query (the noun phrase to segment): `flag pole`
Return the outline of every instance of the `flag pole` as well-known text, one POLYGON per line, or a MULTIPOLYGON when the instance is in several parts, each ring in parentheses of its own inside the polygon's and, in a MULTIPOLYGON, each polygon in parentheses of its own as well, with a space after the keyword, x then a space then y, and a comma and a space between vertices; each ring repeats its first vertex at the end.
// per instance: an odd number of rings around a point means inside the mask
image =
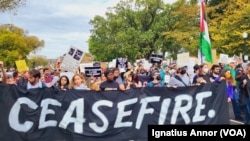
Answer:
POLYGON ((204 14, 202 10, 201 11, 202 5, 202 0, 198 1, 200 2, 200 42, 199 46, 200 54, 200 59, 201 65, 203 63, 203 59, 202 50, 202 30, 201 32, 202 28, 201 30, 202 26, 202 22, 203 18, 202 16, 205 16, 201 14, 204 14))
POLYGON ((201 62, 204 62, 203 57, 203 56, 206 58, 204 58, 206 62, 208 62, 213 63, 212 52, 211 48, 211 44, 208 30, 208 26, 206 21, 205 8, 204 0, 201 0, 200 7, 200 43, 201 59, 202 59, 201 62))
POLYGON ((200 54, 201 64, 203 63, 203 59, 202 50, 202 41, 201 37, 202 39, 202 34, 200 32, 200 47, 199 45, 200 50, 200 54))

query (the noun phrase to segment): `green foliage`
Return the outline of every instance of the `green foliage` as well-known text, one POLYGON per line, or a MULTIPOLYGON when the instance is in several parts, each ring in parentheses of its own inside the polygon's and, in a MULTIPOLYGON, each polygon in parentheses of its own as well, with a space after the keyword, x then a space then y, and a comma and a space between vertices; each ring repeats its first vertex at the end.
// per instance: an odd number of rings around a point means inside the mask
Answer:
POLYGON ((15 10, 19 7, 25 4, 26 0, 1 0, 0 3, 0 12, 4 12, 8 11, 15 10))
MULTIPOLYGON (((200 32, 199 25, 200 10, 196 0, 179 0, 172 4, 165 4, 160 0, 128 0, 124 1, 120 1, 115 7, 110 8, 110 11, 106 13, 106 17, 97 16, 89 22, 93 27, 91 36, 89 40, 89 51, 94 55, 97 60, 109 61, 114 58, 127 56, 131 60, 141 57, 149 57, 150 54, 159 50, 169 52, 172 58, 176 59, 177 52, 178 53, 189 51, 192 56, 197 56, 197 54, 199 43, 199 36, 200 32)), ((235 54, 240 55, 243 51, 243 46, 244 44, 242 34, 245 31, 250 34, 250 1, 244 0, 208 0, 205 8, 207 17, 207 22, 211 40, 212 48, 217 50, 217 53, 225 53, 231 55, 235 54)), ((248 47, 249 44, 248 37, 247 41, 248 47)))
POLYGON ((26 57, 29 53, 38 49, 44 45, 44 41, 42 40, 40 41, 37 37, 33 36, 30 36, 26 35, 22 28, 13 26, 15 25, 11 25, 7 24, 9 25, 4 25, 0 26, 0 60, 4 61, 6 67, 14 67, 15 63, 15 61, 21 58, 24 59, 26 59, 26 57))
POLYGON ((188 2, 184 0, 180 0, 175 3, 171 5, 171 10, 168 17, 169 19, 169 29, 164 31, 165 38, 169 43, 165 50, 171 53, 172 58, 176 59, 176 55, 179 53, 184 52, 190 52, 191 55, 197 55, 199 40, 199 12, 199 8, 196 2, 192 1, 188 2))
POLYGON ((209 25, 212 44, 219 54, 220 53, 225 53, 231 55, 235 55, 233 54, 241 55, 239 54, 246 51, 243 48, 244 44, 242 35, 244 31, 250 33, 250 1, 240 0, 233 0, 235 1, 228 0, 224 0, 224 1, 212 7, 208 7, 208 16, 210 19, 209 25))
POLYGON ((31 68, 35 68, 41 66, 46 66, 48 63, 48 59, 47 61, 46 57, 37 55, 33 55, 35 56, 31 56, 28 60, 27 58, 27 63, 30 69, 31 68))
POLYGON ((166 41, 163 37, 162 32, 167 29, 163 16, 166 8, 162 0, 129 0, 127 1, 120 1, 115 7, 111 8, 110 12, 106 12, 106 18, 96 16, 89 22, 93 27, 92 33, 89 42, 89 51, 94 55, 97 60, 104 61, 109 61, 117 57, 128 57, 132 62, 139 57, 144 57, 148 58, 152 52, 157 51, 161 48, 166 41))

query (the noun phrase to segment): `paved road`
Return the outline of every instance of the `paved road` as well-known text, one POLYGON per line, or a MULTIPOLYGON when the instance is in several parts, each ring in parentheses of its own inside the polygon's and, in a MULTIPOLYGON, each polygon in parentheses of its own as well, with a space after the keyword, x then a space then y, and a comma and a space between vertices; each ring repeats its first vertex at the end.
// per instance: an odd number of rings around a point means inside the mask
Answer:
POLYGON ((229 107, 229 111, 230 121, 230 125, 240 125, 244 124, 243 121, 244 120, 235 120, 235 118, 233 112, 232 105, 230 102, 229 107))

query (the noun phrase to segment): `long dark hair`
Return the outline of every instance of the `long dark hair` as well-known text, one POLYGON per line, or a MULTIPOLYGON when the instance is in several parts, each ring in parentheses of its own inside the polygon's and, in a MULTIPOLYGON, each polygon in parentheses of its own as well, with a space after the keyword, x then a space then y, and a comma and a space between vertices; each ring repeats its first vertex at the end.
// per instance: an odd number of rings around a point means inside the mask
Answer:
POLYGON ((61 83, 61 79, 64 78, 65 78, 67 82, 66 83, 65 85, 69 85, 70 82, 68 77, 66 75, 62 75, 64 76, 61 76, 58 82, 58 86, 59 86, 63 85, 61 83))

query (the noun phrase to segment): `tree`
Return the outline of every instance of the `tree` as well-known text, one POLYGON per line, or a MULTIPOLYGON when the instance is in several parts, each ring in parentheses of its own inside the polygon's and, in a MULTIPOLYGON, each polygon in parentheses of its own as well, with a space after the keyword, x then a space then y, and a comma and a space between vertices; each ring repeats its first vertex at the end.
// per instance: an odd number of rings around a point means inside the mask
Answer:
POLYGON ((187 1, 185 0, 178 0, 178 1, 172 4, 170 8, 171 8, 171 10, 168 17, 172 17, 169 20, 168 25, 169 29, 164 32, 163 34, 168 42, 168 46, 167 44, 164 49, 170 53, 172 58, 176 59, 178 53, 184 52, 188 52, 192 55, 197 55, 198 48, 199 42, 199 8, 196 0, 187 1))
POLYGON ((26 0, 1 0, 0 3, 0 12, 4 12, 14 10, 21 6, 25 4, 26 0))
POLYGON ((29 36, 25 33, 23 29, 20 28, 10 24, 6 24, 8 25, 4 25, 0 26, 0 60, 3 60, 5 64, 5 66, 10 67, 14 67, 15 65, 15 61, 21 58, 26 60, 26 56, 33 51, 33 52, 42 47, 43 47, 44 43, 44 41, 43 40, 39 40, 36 36, 29 36))
MULTIPOLYGON (((89 51, 94 55, 97 60, 105 61, 109 61, 117 57, 127 57, 131 60, 141 57, 147 58, 154 52, 161 51, 170 53, 171 57, 175 59, 177 54, 183 52, 188 52, 193 56, 197 56, 197 52, 199 47, 199 37, 200 33, 199 26, 199 19, 200 15, 197 0, 179 0, 172 4, 165 4, 160 0, 126 0, 119 3, 114 7, 110 8, 105 17, 97 16, 89 22, 93 27, 89 41, 89 51)), ((231 55, 243 52, 242 48, 243 44, 243 39, 242 34, 244 30, 250 33, 250 1, 244 0, 207 0, 206 10, 208 27, 212 46, 212 48, 217 50, 217 53, 225 53, 231 55)))
POLYGON ((94 57, 89 53, 84 53, 83 57, 81 62, 83 63, 87 63, 92 62, 94 61, 94 57))
POLYGON ((245 31, 249 33, 250 33, 250 1, 242 0, 233 0, 235 1, 228 0, 224 0, 212 6, 208 6, 208 14, 210 31, 211 39, 212 46, 216 49, 218 53, 225 53, 231 55, 237 54, 238 55, 244 51, 243 48, 243 40, 242 33, 245 31))
POLYGON ((38 55, 35 55, 31 56, 31 57, 27 59, 27 63, 30 69, 31 68, 35 68, 41 66, 46 66, 48 63, 48 59, 47 61, 46 57, 38 55))
MULTIPOLYGON (((237 54, 238 55, 243 52, 243 39, 242 35, 243 31, 250 33, 250 1, 242 0, 207 0, 206 10, 208 26, 212 47, 212 48, 217 50, 217 53, 223 53, 231 55, 237 54)), ((168 47, 173 53, 171 54, 176 55, 174 54, 178 53, 176 48, 183 48, 183 50, 179 50, 179 52, 183 51, 188 51, 192 55, 197 55, 197 53, 199 42, 199 7, 196 0, 192 0, 188 2, 187 0, 178 0, 177 2, 171 5, 171 14, 172 20, 169 22, 171 29, 166 31, 165 33, 167 41, 171 42, 168 47)))
POLYGON ((89 23, 94 26, 91 32, 91 36, 89 40, 89 49, 90 53, 94 55, 96 60, 105 61, 109 61, 117 57, 128 57, 130 61, 133 61, 139 57, 149 58, 152 53, 157 51, 167 42, 162 34, 163 31, 167 30, 167 26, 165 23, 165 19, 166 15, 163 14, 169 10, 162 0, 127 0, 125 1, 121 1, 114 7, 109 9, 110 11, 106 13, 106 18, 99 16, 95 16, 89 23))
POLYGON ((204 2, 210 6, 215 6, 225 1, 226 0, 208 0, 210 1, 206 0, 206 2, 204 2))

